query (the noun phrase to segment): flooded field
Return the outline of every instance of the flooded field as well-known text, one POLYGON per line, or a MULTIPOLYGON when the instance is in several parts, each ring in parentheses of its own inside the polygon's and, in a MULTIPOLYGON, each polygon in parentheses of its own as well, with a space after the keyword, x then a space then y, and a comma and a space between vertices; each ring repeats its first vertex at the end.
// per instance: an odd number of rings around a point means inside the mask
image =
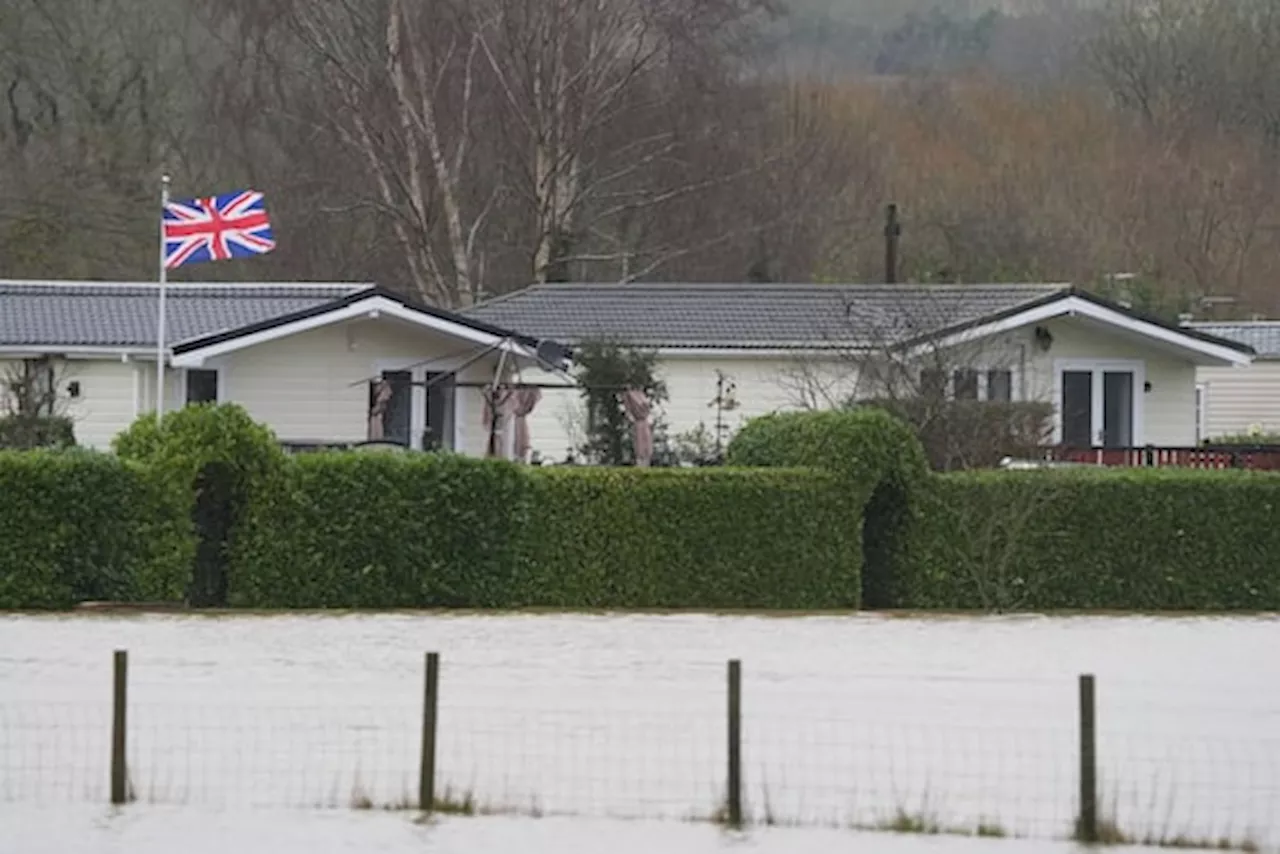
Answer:
POLYGON ((858 839, 854 828, 911 827, 946 835, 883 837, 959 850, 1067 851, 1078 802, 1078 674, 1097 676, 1098 750, 1103 816, 1130 840, 1280 845, 1280 620, 1273 617, 1008 617, 605 615, 127 615, 0 616, 0 824, 38 830, 36 814, 87 815, 85 845, 164 823, 173 810, 234 827, 230 815, 296 815, 298 835, 317 822, 338 823, 337 835, 418 834, 411 814, 352 808, 399 808, 416 800, 425 651, 441 653, 439 787, 451 805, 505 816, 456 819, 465 828, 588 826, 587 819, 644 819, 625 825, 690 841, 662 844, 674 853, 717 850, 725 842, 715 825, 679 821, 711 818, 723 804, 726 774, 725 661, 742 660, 745 799, 754 850, 787 833, 786 851, 831 832, 858 839), (107 821, 111 652, 130 651, 129 776, 137 802, 107 821), (981 830, 1018 841, 958 837, 981 830))
MULTIPOLYGON (((108 815, 106 810, 18 810, 0 804, 0 854, 65 854, 71 850, 81 854, 223 854, 230 851, 254 854, 352 854, 375 851, 390 854, 626 854, 742 854, 832 854, 849 850, 890 854, 1085 854, 1084 846, 1051 842, 938 838, 914 835, 864 834, 818 829, 761 829, 743 833, 729 833, 708 825, 562 818, 446 818, 426 826, 399 815, 332 811, 322 813, 217 811, 154 807, 108 815)), ((1123 854, 1124 848, 1107 851, 1123 854)))

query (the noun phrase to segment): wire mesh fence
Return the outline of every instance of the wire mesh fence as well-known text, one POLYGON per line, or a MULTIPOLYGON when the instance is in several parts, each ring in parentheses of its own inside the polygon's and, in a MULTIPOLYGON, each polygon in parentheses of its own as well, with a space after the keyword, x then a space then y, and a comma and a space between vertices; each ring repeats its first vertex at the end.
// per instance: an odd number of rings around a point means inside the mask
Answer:
MULTIPOLYGON (((1040 838, 1070 838, 1081 812, 1082 738, 1076 684, 1051 684, 1029 692, 1024 681, 974 686, 973 681, 938 678, 869 682, 851 703, 849 692, 804 692, 747 669, 743 679, 740 745, 730 743, 724 675, 704 684, 577 684, 570 690, 469 679, 452 682, 446 665, 437 695, 424 701, 422 681, 368 703, 358 696, 308 704, 281 696, 204 695, 195 700, 167 700, 156 683, 128 696, 123 761, 129 802, 179 805, 418 810, 423 776, 424 709, 436 705, 432 808, 444 811, 723 821, 730 793, 729 756, 740 750, 742 815, 747 822, 1040 838)), ((1270 848, 1280 844, 1280 739, 1246 735, 1267 730, 1272 718, 1232 729, 1231 708, 1206 708, 1189 717, 1185 708, 1147 704, 1120 695, 1101 708, 1096 736, 1099 833, 1110 840, 1270 848)), ((109 694, 98 703, 9 701, 0 706, 0 799, 11 802, 107 802, 112 797, 113 703, 109 694)))

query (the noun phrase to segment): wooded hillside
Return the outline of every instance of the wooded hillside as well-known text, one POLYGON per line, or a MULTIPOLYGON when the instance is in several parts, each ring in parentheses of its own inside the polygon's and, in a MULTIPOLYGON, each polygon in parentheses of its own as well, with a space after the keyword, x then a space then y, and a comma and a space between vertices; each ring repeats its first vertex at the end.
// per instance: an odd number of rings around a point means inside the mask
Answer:
POLYGON ((868 0, 797 0, 791 9, 766 0, 278 0, 0 0, 0 277, 150 278, 155 275, 159 178, 167 170, 178 198, 252 186, 265 192, 280 248, 266 257, 180 271, 174 278, 373 280, 454 307, 541 280, 879 280, 883 205, 896 201, 903 219, 902 274, 914 280, 1068 280, 1105 291, 1109 276, 1123 272, 1139 303, 1170 314, 1196 308, 1204 295, 1237 297, 1234 313, 1280 311, 1275 281, 1280 263, 1280 9, 1271 0, 1102 0, 1098 3, 1033 0, 1028 8, 973 2, 969 8, 868 0))

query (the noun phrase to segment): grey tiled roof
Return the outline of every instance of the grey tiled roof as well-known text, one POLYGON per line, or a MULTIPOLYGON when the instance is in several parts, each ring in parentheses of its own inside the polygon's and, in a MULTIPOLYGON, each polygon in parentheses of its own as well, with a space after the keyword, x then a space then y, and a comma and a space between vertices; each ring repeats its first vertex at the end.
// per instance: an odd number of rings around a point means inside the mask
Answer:
MULTIPOLYGON (((0 346, 155 347, 159 287, 155 284, 141 283, 0 281, 0 346)), ((166 340, 171 343, 233 329, 315 307, 371 286, 362 284, 194 284, 182 282, 166 287, 166 340)))
POLYGON ((1258 321, 1231 323, 1194 322, 1187 325, 1191 328, 1200 332, 1251 346, 1257 354, 1258 358, 1267 359, 1280 359, 1280 321, 1258 321))
POLYGON ((467 316, 535 336, 571 344, 594 338, 609 338, 636 346, 695 348, 783 348, 886 345, 983 320, 1070 292, 1067 284, 975 285, 701 284, 558 284, 538 285, 482 303, 463 312, 467 316))

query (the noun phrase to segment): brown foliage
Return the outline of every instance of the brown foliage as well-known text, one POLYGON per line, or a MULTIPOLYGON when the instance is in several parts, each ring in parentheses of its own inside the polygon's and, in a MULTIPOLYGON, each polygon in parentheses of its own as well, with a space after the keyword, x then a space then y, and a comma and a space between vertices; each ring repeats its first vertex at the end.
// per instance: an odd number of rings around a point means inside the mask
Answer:
POLYGON ((779 75, 756 50, 757 25, 776 4, 762 0, 546 0, 288 0, 266 5, 250 0, 5 0, 0 18, 0 276, 148 277, 154 269, 158 173, 172 171, 175 196, 252 184, 265 192, 279 237, 278 251, 265 258, 178 272, 182 278, 371 279, 436 302, 461 304, 543 279, 878 280, 883 276, 879 212, 895 201, 902 213, 901 275, 904 280, 1055 280, 1104 289, 1111 273, 1136 273, 1131 299, 1169 314, 1187 309, 1205 295, 1238 297, 1241 310, 1280 311, 1273 285, 1280 263, 1279 78, 1280 15, 1267 0, 1205 5, 1197 0, 1142 0, 1155 16, 1134 16, 1139 0, 1110 0, 1103 27, 1054 30, 1073 35, 1054 55, 1080 57, 1074 72, 1034 83, 994 72, 1006 59, 965 74, 820 78, 779 75))

